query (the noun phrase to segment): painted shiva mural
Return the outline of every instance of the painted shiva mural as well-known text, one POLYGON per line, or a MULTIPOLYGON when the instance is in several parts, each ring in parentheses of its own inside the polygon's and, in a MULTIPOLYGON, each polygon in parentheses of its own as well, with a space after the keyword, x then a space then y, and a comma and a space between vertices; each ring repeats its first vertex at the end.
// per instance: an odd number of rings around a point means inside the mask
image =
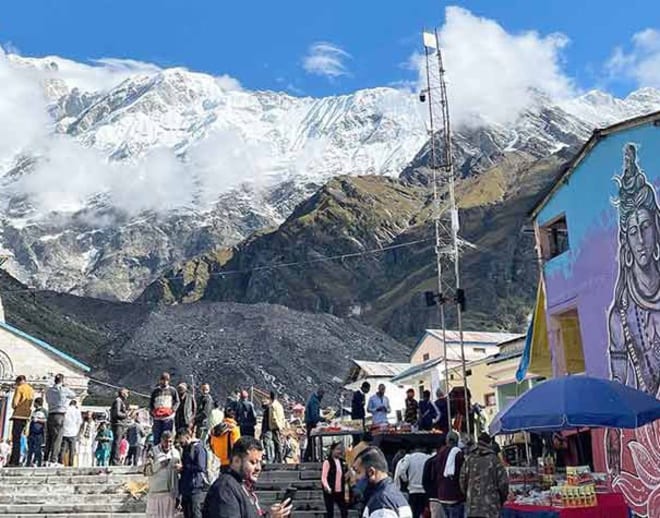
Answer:
POLYGON ((609 315, 609 359, 611 378, 657 396, 660 383, 660 210, 654 188, 640 168, 637 159, 637 148, 632 144, 627 144, 624 150, 623 174, 616 178, 618 185, 618 197, 615 201, 618 212, 618 276, 609 315))
MULTIPOLYGON (((655 189, 639 166, 636 145, 627 143, 624 148, 623 173, 615 179, 618 186, 618 196, 614 203, 618 212, 618 272, 608 318, 609 345, 608 349, 610 374, 611 378, 658 397, 660 381, 660 210, 655 189)), ((612 477, 613 489, 623 492, 628 503, 638 516, 649 518, 660 518, 660 421, 631 432, 608 430, 604 436, 604 451, 607 468, 612 477)))

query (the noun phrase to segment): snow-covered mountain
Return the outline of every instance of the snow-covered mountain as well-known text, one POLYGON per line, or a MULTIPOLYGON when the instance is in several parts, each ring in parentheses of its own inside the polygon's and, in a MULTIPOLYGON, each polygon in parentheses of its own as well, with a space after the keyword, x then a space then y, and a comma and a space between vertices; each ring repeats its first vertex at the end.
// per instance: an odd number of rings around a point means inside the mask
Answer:
MULTIPOLYGON (((19 100, 44 112, 43 122, 19 126, 38 129, 36 138, 14 139, 24 146, 0 146, 1 198, 4 208, 0 231, 0 245, 9 258, 7 269, 22 281, 42 287, 119 299, 132 299, 161 271, 176 262, 219 246, 232 244, 263 227, 280 223, 293 208, 326 180, 340 174, 357 175, 371 174, 397 176, 424 147, 427 140, 424 107, 413 93, 387 88, 363 90, 350 95, 322 98, 294 97, 284 93, 246 91, 228 77, 219 78, 180 69, 163 70, 141 64, 110 71, 54 58, 35 59, 0 55, 0 73, 20 75, 19 100)), ((497 162, 507 151, 522 150, 537 158, 586 139, 593 128, 660 108, 660 90, 642 89, 621 100, 597 91, 557 104, 541 96, 510 126, 484 123, 454 132, 462 174, 470 174, 497 162)))

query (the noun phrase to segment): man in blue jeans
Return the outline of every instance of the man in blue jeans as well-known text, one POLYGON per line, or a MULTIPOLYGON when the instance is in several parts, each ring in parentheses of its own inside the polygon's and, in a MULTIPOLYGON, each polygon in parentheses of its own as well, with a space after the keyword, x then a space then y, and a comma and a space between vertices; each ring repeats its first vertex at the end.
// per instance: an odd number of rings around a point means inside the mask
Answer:
POLYGON ((180 403, 179 396, 175 388, 170 385, 170 374, 165 372, 160 377, 159 384, 154 390, 151 395, 150 402, 150 411, 153 418, 152 438, 154 446, 160 444, 161 434, 166 430, 174 433, 174 425, 175 415, 180 403))
POLYGON ((27 467, 38 466, 42 466, 42 449, 44 442, 45 431, 48 414, 47 410, 43 406, 43 398, 37 397, 34 401, 34 409, 31 417, 28 434, 28 451, 26 465, 27 467))
POLYGON ((436 455, 428 460, 424 470, 424 477, 423 484, 427 494, 430 498, 429 506, 432 518, 464 518, 465 497, 461 490, 459 477, 464 461, 464 456, 458 445, 459 437, 457 433, 452 431, 447 435, 446 445, 441 448, 436 455))

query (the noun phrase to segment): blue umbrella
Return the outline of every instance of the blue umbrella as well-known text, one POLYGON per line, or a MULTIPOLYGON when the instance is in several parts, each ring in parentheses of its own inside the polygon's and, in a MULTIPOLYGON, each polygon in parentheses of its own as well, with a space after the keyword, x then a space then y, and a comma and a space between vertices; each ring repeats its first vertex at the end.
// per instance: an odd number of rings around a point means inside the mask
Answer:
POLYGON ((556 378, 538 384, 515 400, 495 416, 489 428, 491 434, 512 433, 519 431, 557 431, 587 427, 592 428, 616 428, 635 429, 660 418, 660 401, 654 397, 620 383, 600 378, 575 375, 556 378))

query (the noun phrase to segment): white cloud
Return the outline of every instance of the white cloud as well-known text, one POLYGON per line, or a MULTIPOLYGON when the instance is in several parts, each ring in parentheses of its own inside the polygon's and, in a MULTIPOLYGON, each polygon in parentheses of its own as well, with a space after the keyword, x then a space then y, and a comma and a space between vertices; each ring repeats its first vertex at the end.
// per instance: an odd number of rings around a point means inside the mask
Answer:
POLYGON ((197 143, 187 151, 187 160, 190 170, 194 171, 196 184, 204 197, 199 201, 203 204, 211 204, 217 199, 218 195, 248 183, 256 187, 258 181, 268 181, 262 173, 272 168, 272 150, 267 149, 268 143, 247 143, 238 130, 231 128, 224 128, 213 131, 203 140, 197 143))
POLYGON ((625 52, 622 47, 617 47, 606 65, 611 80, 622 76, 634 80, 640 87, 660 87, 660 31, 649 28, 635 34, 632 39, 632 48, 629 52, 625 52))
MULTIPOLYGON (((177 157, 173 149, 162 147, 153 149, 130 161, 108 161, 107 152, 88 147, 68 135, 55 133, 55 122, 49 114, 49 105, 71 88, 77 87, 84 91, 108 91, 128 78, 138 75, 161 73, 161 69, 153 65, 132 60, 101 59, 87 65, 56 57, 32 58, 6 54, 0 46, 0 83, 2 87, 0 98, 0 175, 10 169, 21 154, 37 159, 29 171, 17 178, 4 178, 2 195, 5 201, 12 195, 25 195, 40 215, 46 215, 52 212, 73 213, 85 207, 91 199, 101 195, 119 209, 135 215, 147 209, 165 213, 173 209, 191 207, 201 191, 208 193, 207 203, 212 203, 216 196, 235 186, 258 170, 266 169, 264 154, 255 145, 253 150, 241 144, 239 136, 228 132, 214 134, 189 150, 187 162, 177 157)), ((241 90, 241 84, 227 74, 213 78, 217 86, 222 91, 241 90)))
POLYGON ((307 54, 303 59, 303 69, 310 74, 322 76, 332 79, 350 74, 344 63, 346 60, 351 58, 351 55, 338 46, 329 42, 316 42, 309 47, 307 54))
POLYGON ((55 56, 50 56, 39 58, 28 58, 13 54, 7 57, 14 65, 21 68, 31 70, 42 79, 60 79, 70 88, 76 87, 83 91, 92 92, 109 90, 128 78, 139 74, 152 75, 162 71, 157 65, 129 59, 103 58, 91 61, 90 65, 55 56))
POLYGON ((222 90, 227 91, 238 91, 242 90, 242 86, 238 80, 228 75, 224 74, 216 77, 215 80, 218 85, 222 90))
MULTIPOLYGON (((511 122, 522 111, 533 103, 539 92, 552 98, 563 99, 574 94, 574 83, 562 70, 561 50, 568 44, 568 38, 561 34, 540 35, 533 30, 512 35, 495 21, 479 17, 460 7, 447 7, 446 12, 446 22, 439 32, 448 86, 448 92, 453 119, 456 124, 480 124, 485 120, 502 123, 511 122)), ((411 57, 411 63, 419 72, 419 84, 422 88, 427 87, 423 55, 416 54, 411 57)))
POLYGON ((46 101, 43 90, 34 74, 29 69, 15 68, 0 46, 0 83, 2 92, 0 96, 0 163, 5 159, 27 151, 33 147, 39 145, 48 134, 49 120, 45 109, 46 101))

